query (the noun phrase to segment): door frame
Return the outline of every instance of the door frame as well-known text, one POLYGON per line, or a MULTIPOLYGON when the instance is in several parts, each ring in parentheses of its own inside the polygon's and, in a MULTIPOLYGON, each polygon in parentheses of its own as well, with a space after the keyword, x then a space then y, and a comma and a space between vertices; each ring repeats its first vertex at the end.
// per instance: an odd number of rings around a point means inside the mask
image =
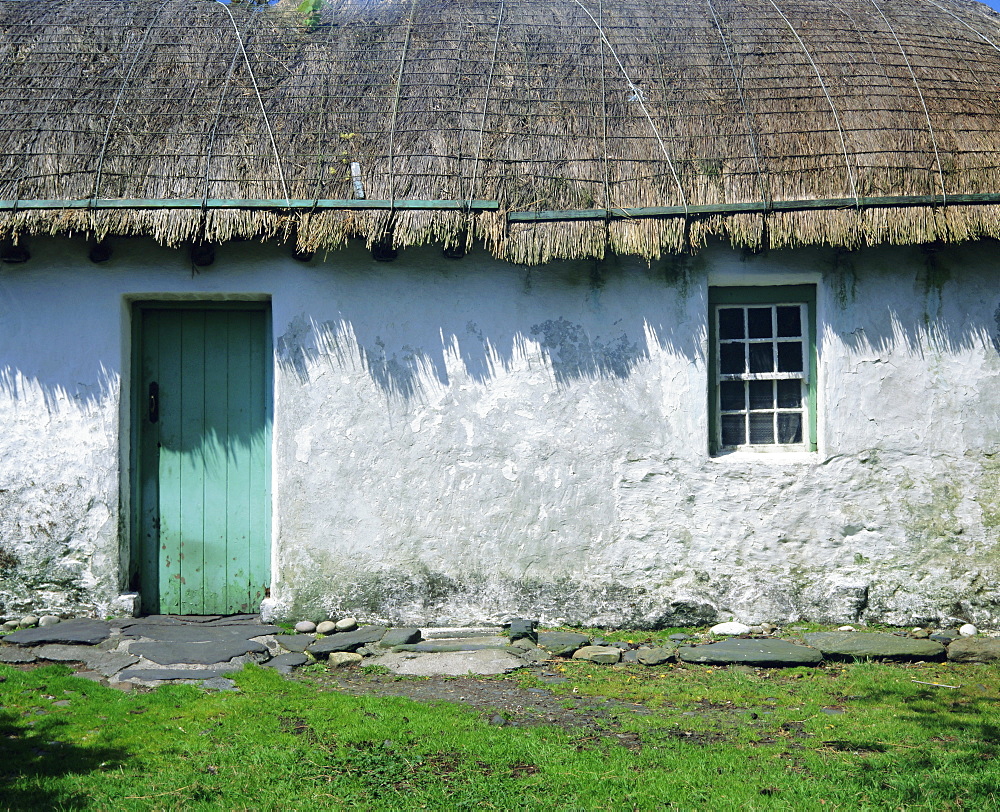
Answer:
MULTIPOLYGON (((122 435, 128 435, 127 454, 121 455, 125 474, 122 478, 123 524, 127 529, 126 547, 123 551, 123 587, 140 598, 136 603, 137 613, 145 612, 142 606, 150 605, 149 584, 142 584, 142 516, 140 454, 142 424, 141 415, 147 399, 142 387, 141 364, 143 313, 152 310, 248 310, 262 312, 264 316, 264 360, 265 433, 264 442, 267 453, 264 479, 266 490, 264 499, 267 510, 265 521, 267 532, 265 557, 268 563, 265 597, 269 597, 273 575, 274 523, 273 499, 274 345, 271 300, 269 295, 226 295, 144 294, 123 297, 124 315, 129 343, 126 349, 128 376, 127 387, 123 386, 121 416, 122 435)), ((159 601, 158 584, 155 592, 159 601)))

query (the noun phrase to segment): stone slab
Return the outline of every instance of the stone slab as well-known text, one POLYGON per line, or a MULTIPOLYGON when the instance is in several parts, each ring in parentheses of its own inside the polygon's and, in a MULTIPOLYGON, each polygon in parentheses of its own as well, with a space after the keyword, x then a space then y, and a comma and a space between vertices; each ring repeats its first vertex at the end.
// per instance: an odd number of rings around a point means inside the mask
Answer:
POLYGON ((289 669, 302 666, 310 662, 310 659, 305 654, 294 652, 283 654, 276 656, 263 665, 263 667, 276 669, 280 670, 287 667, 289 669))
POLYGON ((526 666, 525 660, 510 653, 491 649, 468 652, 434 653, 421 654, 408 652, 392 652, 370 659, 370 664, 383 666, 394 673, 404 675, 439 676, 492 675, 507 673, 526 666))
POLYGON ((268 654, 268 648, 259 642, 237 638, 211 640, 207 642, 188 642, 160 641, 133 643, 129 648, 129 652, 161 665, 184 664, 195 664, 208 665, 228 662, 234 658, 249 654, 263 653, 268 654))
POLYGON ((62 622, 53 626, 27 629, 21 630, 4 636, 4 642, 24 646, 30 646, 48 644, 88 645, 95 645, 107 639, 111 633, 111 626, 107 622, 90 619, 77 619, 62 622))
POLYGON ((942 644, 926 639, 918 639, 877 632, 816 632, 803 635, 807 644, 818 649, 828 658, 868 658, 901 660, 924 659, 939 659, 945 656, 945 648, 942 644))
POLYGON ((57 662, 86 662, 87 655, 95 650, 87 646, 59 644, 47 644, 31 648, 33 654, 40 659, 57 662))
POLYGON ((661 665, 669 661, 673 658, 675 651, 673 648, 668 648, 658 647, 660 648, 639 649, 637 653, 637 661, 643 665, 652 666, 661 665))
POLYGON ((683 662, 721 665, 738 664, 771 667, 811 665, 818 665, 824 658, 819 650, 783 640, 740 638, 734 638, 725 641, 699 646, 685 646, 678 649, 677 655, 683 662))
POLYGON ((128 668, 118 674, 118 681, 135 681, 148 682, 182 680, 202 680, 211 679, 232 673, 241 669, 242 665, 229 667, 218 667, 202 669, 188 668, 170 669, 164 668, 160 669, 148 668, 128 668))
POLYGON ((506 638, 496 637, 498 638, 470 638, 463 640, 440 640, 428 641, 412 644, 405 644, 394 646, 392 650, 430 653, 440 653, 483 650, 488 649, 496 649, 505 650, 511 648, 510 641, 506 638))
POLYGON ((379 642, 379 645, 387 648, 399 645, 403 645, 420 643, 422 639, 422 633, 420 629, 415 627, 400 627, 389 629, 379 642))
POLYGON ((275 639, 279 646, 289 652, 303 652, 312 644, 317 640, 314 636, 305 634, 298 634, 292 635, 285 634, 281 635, 276 635, 275 639))
POLYGON ((989 662, 1000 660, 1000 639, 995 638, 966 637, 955 640, 948 645, 947 652, 948 659, 957 662, 989 662))
POLYGON ((469 637, 497 636, 503 632, 503 628, 495 626, 483 626, 479 627, 424 627, 422 631, 424 639, 438 639, 445 638, 449 639, 469 637))
POLYGON ((347 651, 352 652, 364 645, 377 642, 386 634, 388 628, 381 626, 367 626, 352 632, 347 632, 334 634, 317 641, 308 650, 313 656, 322 657, 336 651, 347 651))
POLYGON ((590 637, 579 633, 542 631, 538 633, 538 645, 556 656, 570 657, 578 649, 590 644, 590 637))
POLYGON ((235 639, 248 639, 269 634, 279 634, 284 630, 276 626, 250 623, 232 624, 224 626, 217 626, 210 624, 143 624, 139 623, 122 630, 122 636, 134 639, 142 637, 160 641, 185 642, 209 642, 214 640, 235 639))
POLYGON ((27 664, 36 662, 36 658, 30 649, 23 649, 19 647, 11 646, 0 646, 0 663, 5 664, 27 664))

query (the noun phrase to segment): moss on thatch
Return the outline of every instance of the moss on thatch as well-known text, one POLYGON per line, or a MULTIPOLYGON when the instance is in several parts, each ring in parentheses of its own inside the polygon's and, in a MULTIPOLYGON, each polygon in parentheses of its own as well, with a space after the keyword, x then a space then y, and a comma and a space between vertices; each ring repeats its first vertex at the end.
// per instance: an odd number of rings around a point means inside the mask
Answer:
POLYGON ((968 0, 704 0, 328 0, 305 16, 296 3, 223 5, 205 0, 0 0, 0 198, 9 200, 350 199, 355 195, 349 165, 359 163, 367 198, 386 200, 496 200, 499 212, 320 210, 298 207, 50 209, 0 211, 0 236, 38 233, 147 234, 166 244, 253 236, 295 240, 303 250, 331 249, 355 237, 398 244, 481 242, 498 257, 525 263, 617 253, 655 257, 719 238, 756 249, 766 245, 908 243, 1000 236, 997 205, 948 205, 950 195, 1000 193, 1000 16, 968 0), (833 198, 861 201, 858 207, 814 211, 692 214, 691 206, 833 198), (607 219, 510 223, 509 212, 610 209, 607 219), (622 217, 619 208, 686 206, 690 216, 622 217), (927 205, 868 207, 865 198, 911 195, 927 205))

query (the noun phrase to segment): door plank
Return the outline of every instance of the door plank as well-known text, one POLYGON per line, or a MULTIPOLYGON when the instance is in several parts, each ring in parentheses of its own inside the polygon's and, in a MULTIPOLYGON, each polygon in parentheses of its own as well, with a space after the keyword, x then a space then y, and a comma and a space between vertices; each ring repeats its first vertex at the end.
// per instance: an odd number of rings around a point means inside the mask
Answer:
MULTIPOLYGON (((266 314, 262 311, 250 313, 253 334, 262 337, 250 344, 250 384, 249 403, 254 405, 250 450, 251 467, 249 489, 251 494, 270 493, 270 393, 268 387, 271 358, 266 349, 269 344, 265 340, 267 325, 266 314)), ((265 596, 265 590, 270 583, 270 499, 255 499, 251 497, 249 566, 251 575, 249 602, 253 606, 258 606, 265 596)))
POLYGON ((181 592, 181 611, 185 614, 205 614, 203 577, 204 566, 203 553, 204 521, 205 512, 204 495, 205 450, 203 443, 205 432, 205 364, 204 352, 205 312, 190 311, 182 313, 181 358, 181 443, 180 520, 181 528, 179 553, 181 592))
POLYGON ((181 521, 183 458, 181 414, 182 400, 181 356, 182 342, 181 318, 179 313, 165 312, 160 314, 159 346, 160 402, 158 426, 159 528, 158 560, 160 613, 181 613, 181 562, 183 530, 181 521))
POLYGON ((254 501, 251 497, 252 469, 251 451, 253 428, 251 413, 258 405, 251 400, 251 358, 248 350, 253 343, 250 316, 246 311, 229 313, 229 338, 232 351, 229 356, 230 403, 230 446, 239 452, 233 456, 227 492, 227 497, 232 523, 228 541, 228 558, 230 601, 240 611, 248 611, 251 576, 250 549, 252 542, 250 524, 250 517, 254 501))
POLYGON ((205 612, 216 611, 207 607, 229 607, 230 603, 227 596, 227 547, 229 510, 226 499, 229 466, 233 455, 230 447, 229 432, 228 359, 230 351, 227 324, 228 313, 217 311, 205 311, 204 363, 205 377, 205 422, 202 446, 204 454, 204 530, 203 547, 205 612))

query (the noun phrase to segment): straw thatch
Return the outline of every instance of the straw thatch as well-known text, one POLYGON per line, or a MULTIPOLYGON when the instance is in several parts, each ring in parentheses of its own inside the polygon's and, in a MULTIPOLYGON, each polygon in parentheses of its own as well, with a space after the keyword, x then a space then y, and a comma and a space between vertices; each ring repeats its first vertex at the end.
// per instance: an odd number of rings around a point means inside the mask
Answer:
POLYGON ((208 0, 0 0, 0 199, 23 202, 0 211, 0 237, 36 233, 147 234, 165 243, 269 237, 293 240, 304 250, 330 249, 353 237, 402 246, 434 241, 456 246, 479 241, 498 257, 522 262, 629 252, 649 257, 697 247, 715 235, 749 247, 819 244, 846 246, 1000 237, 1000 206, 981 200, 971 205, 958 196, 1000 194, 1000 16, 970 0, 350 0, 325 0, 318 13, 305 16, 296 3, 224 5, 208 0), (499 201, 499 211, 322 209, 244 203, 229 209, 211 201, 351 199, 350 163, 359 162, 367 199, 399 201, 499 201), (699 205, 847 199, 847 207, 792 211, 698 212, 699 205), (102 207, 108 199, 205 201, 195 208, 102 207), (590 218, 524 223, 523 212, 598 209, 590 218), (656 217, 623 217, 620 208, 682 207, 656 217), (27 208, 38 201, 94 201, 90 208, 27 208), (895 205, 870 199, 909 196, 895 205))

